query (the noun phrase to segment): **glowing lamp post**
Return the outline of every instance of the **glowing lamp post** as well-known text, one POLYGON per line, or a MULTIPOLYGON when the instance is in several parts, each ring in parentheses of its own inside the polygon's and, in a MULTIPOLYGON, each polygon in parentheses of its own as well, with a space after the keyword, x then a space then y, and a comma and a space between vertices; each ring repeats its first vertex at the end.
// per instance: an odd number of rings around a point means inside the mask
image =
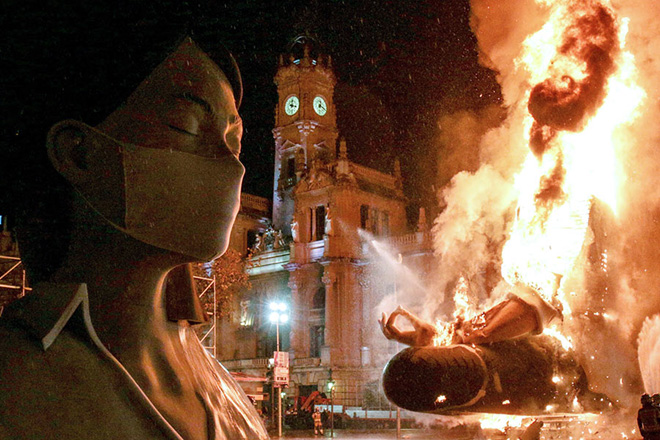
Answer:
POLYGON ((279 327, 280 323, 285 324, 288 320, 288 316, 286 312, 286 304, 279 302, 270 303, 269 307, 271 311, 269 318, 271 322, 276 324, 276 349, 279 353, 280 350, 279 335, 279 327))
POLYGON ((334 400, 333 398, 335 385, 335 381, 331 378, 329 382, 327 384, 327 388, 330 393, 330 405, 331 409, 330 413, 331 431, 331 438, 335 437, 334 436, 334 400))
POLYGON ((280 352, 279 323, 285 324, 288 320, 288 316, 286 312, 287 308, 285 303, 279 302, 274 302, 269 305, 271 312, 269 316, 270 321, 276 325, 276 352, 274 358, 275 362, 274 367, 274 384, 278 389, 278 436, 282 437, 282 387, 288 383, 288 356, 286 360, 287 379, 284 381, 280 381, 281 374, 277 374, 281 371, 282 365, 282 353, 280 352))

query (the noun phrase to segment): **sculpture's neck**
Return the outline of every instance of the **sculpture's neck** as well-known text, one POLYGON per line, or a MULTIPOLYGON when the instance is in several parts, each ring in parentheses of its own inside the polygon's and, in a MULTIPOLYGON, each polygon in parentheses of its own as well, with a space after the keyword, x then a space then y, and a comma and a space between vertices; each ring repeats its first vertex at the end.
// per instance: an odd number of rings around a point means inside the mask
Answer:
POLYGON ((185 257, 137 241, 92 215, 83 222, 75 221, 67 257, 51 281, 87 283, 91 321, 102 344, 120 361, 148 398, 168 422, 185 438, 208 438, 206 429, 208 422, 205 408, 198 396, 194 378, 195 374, 186 358, 180 337, 180 323, 168 321, 164 288, 166 274, 173 268, 188 262, 185 257))
POLYGON ((163 285, 166 274, 174 267, 185 262, 182 257, 142 243, 115 229, 90 210, 84 211, 87 207, 78 205, 78 216, 83 210, 86 222, 77 221, 71 235, 67 257, 51 281, 86 283, 89 295, 90 311, 93 324, 102 342, 122 361, 124 350, 138 350, 142 353, 153 344, 159 345, 158 339, 168 339, 167 333, 176 330, 167 318, 163 285))

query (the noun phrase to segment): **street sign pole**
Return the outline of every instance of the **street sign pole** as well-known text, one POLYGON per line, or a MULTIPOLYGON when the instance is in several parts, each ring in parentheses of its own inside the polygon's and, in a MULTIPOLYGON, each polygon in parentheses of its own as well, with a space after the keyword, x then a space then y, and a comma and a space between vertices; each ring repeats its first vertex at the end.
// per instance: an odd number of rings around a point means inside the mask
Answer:
POLYGON ((282 437, 282 389, 280 385, 278 388, 278 437, 282 437))
POLYGON ((280 322, 285 323, 288 319, 288 315, 285 314, 286 308, 285 303, 275 302, 270 304, 272 312, 269 319, 276 324, 276 350, 273 361, 273 385, 278 391, 278 437, 282 437, 282 387, 288 386, 289 380, 289 359, 288 352, 280 352, 280 341, 279 326, 280 322))
POLYGON ((282 388, 288 385, 289 379, 289 360, 287 352, 276 351, 274 355, 274 365, 273 384, 278 390, 278 436, 282 437, 282 388))

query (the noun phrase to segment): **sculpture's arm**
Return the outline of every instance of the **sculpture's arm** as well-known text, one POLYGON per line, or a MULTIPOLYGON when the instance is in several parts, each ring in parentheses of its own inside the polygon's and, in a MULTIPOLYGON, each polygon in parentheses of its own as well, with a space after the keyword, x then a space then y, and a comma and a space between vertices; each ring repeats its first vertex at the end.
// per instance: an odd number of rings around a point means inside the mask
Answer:
POLYGON ((436 331, 434 326, 430 323, 422 320, 405 309, 400 306, 390 314, 389 319, 384 312, 379 322, 382 331, 386 338, 391 340, 395 340, 401 343, 412 346, 427 346, 432 344, 436 331), (405 331, 399 330, 395 324, 396 318, 403 315, 412 325, 415 330, 405 331))
MULTIPOLYGON (((531 334, 540 333, 548 322, 560 315, 560 311, 551 306, 530 288, 516 287, 509 298, 499 303, 490 309, 468 321, 458 318, 454 323, 454 335, 452 343, 461 344, 480 344, 497 342, 531 334)), ((384 312, 379 322, 383 333, 386 337, 411 346, 424 346, 431 345, 436 334, 436 329, 433 324, 420 319, 400 306, 388 317, 384 312), (402 331, 397 328, 395 321, 398 316, 403 316, 409 320, 415 330, 402 331)))
POLYGON ((513 297, 504 301, 469 321, 465 322, 458 321, 456 325, 455 343, 474 344, 491 343, 514 338, 535 332, 540 326, 536 309, 527 303, 516 297, 513 297))

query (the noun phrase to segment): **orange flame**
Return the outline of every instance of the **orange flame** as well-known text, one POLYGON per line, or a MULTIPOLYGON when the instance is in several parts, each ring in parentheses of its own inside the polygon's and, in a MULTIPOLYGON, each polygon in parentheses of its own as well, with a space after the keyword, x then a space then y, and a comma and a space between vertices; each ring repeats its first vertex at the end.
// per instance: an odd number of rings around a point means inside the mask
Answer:
MULTIPOLYGON (((528 81, 521 86, 527 90, 523 95, 527 108, 521 123, 525 129, 529 152, 513 181, 517 194, 517 210, 502 252, 501 276, 511 285, 521 284, 533 288, 547 302, 561 309, 566 317, 571 314, 571 303, 579 293, 563 291, 563 281, 583 269, 576 264, 589 235, 589 217, 593 200, 597 199, 609 206, 615 215, 619 209, 619 194, 624 178, 617 154, 623 151, 620 129, 634 122, 645 93, 636 82, 635 58, 626 48, 628 18, 617 17, 608 0, 536 0, 549 9, 549 19, 541 29, 527 38, 515 62, 516 70, 528 81)), ((474 298, 470 298, 466 281, 461 278, 454 291, 455 318, 468 320, 477 314, 474 298)), ((437 321, 436 345, 451 345, 455 329, 452 323, 437 321)), ((559 340, 566 349, 572 348, 572 341, 554 327, 544 332, 559 340)), ((601 267, 607 271, 607 250, 601 257, 601 267)))
POLYGON ((520 283, 534 288, 549 303, 561 301, 561 280, 572 271, 586 239, 591 201, 596 198, 604 202, 616 213, 618 208, 617 196, 622 178, 616 154, 622 146, 617 143, 617 129, 635 119, 635 111, 644 97, 644 91, 635 84, 634 57, 624 49, 628 20, 616 18, 611 8, 603 2, 591 1, 575 2, 542 0, 551 10, 550 19, 539 31, 526 39, 522 52, 515 65, 527 73, 531 86, 527 93, 528 111, 523 123, 528 127, 530 152, 514 181, 519 195, 515 220, 503 252, 502 275, 511 285, 520 283))

